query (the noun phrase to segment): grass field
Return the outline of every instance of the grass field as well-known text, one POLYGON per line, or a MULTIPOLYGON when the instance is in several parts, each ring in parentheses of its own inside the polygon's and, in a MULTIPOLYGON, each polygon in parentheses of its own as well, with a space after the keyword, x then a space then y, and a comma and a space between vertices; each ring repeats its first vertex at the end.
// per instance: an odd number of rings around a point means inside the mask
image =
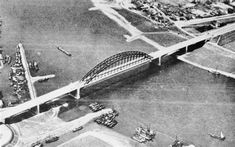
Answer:
POLYGON ((121 15, 129 22, 135 27, 141 31, 144 32, 153 32, 166 31, 167 33, 167 29, 158 28, 154 25, 155 24, 146 18, 140 15, 133 12, 129 11, 125 9, 114 9, 121 15))

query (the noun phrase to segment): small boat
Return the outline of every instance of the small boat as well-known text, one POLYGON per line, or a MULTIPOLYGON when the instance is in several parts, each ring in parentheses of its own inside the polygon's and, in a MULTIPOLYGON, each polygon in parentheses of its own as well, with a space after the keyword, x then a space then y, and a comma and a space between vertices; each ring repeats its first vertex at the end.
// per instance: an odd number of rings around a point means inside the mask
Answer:
POLYGON ((226 138, 222 132, 221 131, 220 136, 218 136, 214 134, 209 133, 208 135, 213 138, 216 139, 223 141, 226 139, 226 138))
POLYGON ((68 56, 72 56, 72 54, 68 52, 63 49, 62 48, 62 47, 57 46, 58 51, 59 50, 68 56))
POLYGON ((41 142, 37 141, 37 142, 31 144, 31 147, 43 147, 43 144, 41 142))
POLYGON ((59 137, 57 136, 50 136, 46 138, 45 141, 47 143, 55 142, 55 141, 59 140, 59 137))
POLYGON ((79 126, 81 127, 74 128, 72 131, 72 132, 76 132, 82 130, 83 128, 83 126, 79 126))
POLYGON ((148 141, 152 141, 155 137, 156 133, 154 131, 147 127, 148 128, 144 128, 140 126, 141 127, 136 128, 136 132, 135 133, 132 137, 132 139, 133 139, 141 143, 144 143, 148 141))

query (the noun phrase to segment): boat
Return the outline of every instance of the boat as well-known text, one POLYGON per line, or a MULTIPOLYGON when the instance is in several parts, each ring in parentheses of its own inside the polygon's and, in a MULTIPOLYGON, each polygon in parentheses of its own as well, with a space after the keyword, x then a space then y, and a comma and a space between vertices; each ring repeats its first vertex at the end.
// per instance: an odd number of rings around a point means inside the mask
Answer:
POLYGON ((72 132, 76 132, 82 130, 83 128, 83 126, 79 126, 81 127, 74 128, 72 131, 72 132))
POLYGON ((37 142, 31 144, 31 147, 43 147, 43 144, 41 142, 37 141, 37 142))
POLYGON ((144 128, 140 126, 141 127, 136 128, 136 132, 135 133, 132 137, 132 139, 133 139, 141 143, 144 143, 148 141, 152 141, 155 137, 156 133, 152 130, 149 128, 144 128))
POLYGON ((45 139, 45 143, 51 143, 56 141, 60 139, 59 138, 58 136, 50 136, 45 139))

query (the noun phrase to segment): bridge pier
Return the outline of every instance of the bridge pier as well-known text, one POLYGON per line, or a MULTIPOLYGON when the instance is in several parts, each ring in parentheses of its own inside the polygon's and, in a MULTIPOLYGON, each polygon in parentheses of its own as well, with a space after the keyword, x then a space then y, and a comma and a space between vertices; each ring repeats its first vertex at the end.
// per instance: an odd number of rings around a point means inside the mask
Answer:
POLYGON ((158 65, 161 66, 161 57, 159 57, 159 61, 158 65))
POLYGON ((81 97, 81 93, 80 92, 82 87, 84 87, 85 83, 86 82, 80 81, 76 83, 76 88, 77 86, 76 91, 75 98, 78 99, 82 98, 81 97))
POLYGON ((75 91, 77 92, 75 96, 76 99, 80 99, 80 87, 75 91))
POLYGON ((37 107, 36 114, 40 114, 40 106, 39 105, 35 106, 37 107))
POLYGON ((216 42, 216 44, 220 44, 219 43, 221 39, 221 35, 220 35, 216 42))

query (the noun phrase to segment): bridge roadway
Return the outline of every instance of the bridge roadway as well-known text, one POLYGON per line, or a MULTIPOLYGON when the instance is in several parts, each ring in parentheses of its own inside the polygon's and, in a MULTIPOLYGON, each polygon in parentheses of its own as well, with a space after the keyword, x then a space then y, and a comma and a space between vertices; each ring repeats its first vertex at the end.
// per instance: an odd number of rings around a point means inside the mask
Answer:
POLYGON ((222 27, 221 28, 206 32, 199 36, 185 41, 179 43, 171 46, 167 48, 164 50, 157 51, 149 54, 155 59, 159 58, 160 61, 162 57, 168 55, 170 55, 180 50, 181 49, 186 48, 186 53, 187 51, 188 46, 195 44, 199 42, 213 38, 221 35, 235 30, 235 24, 232 24, 222 27))
POLYGON ((176 26, 177 25, 179 27, 186 27, 196 25, 210 22, 217 21, 224 21, 230 19, 231 19, 235 20, 235 14, 227 14, 229 15, 225 15, 219 16, 211 17, 199 19, 195 19, 184 21, 176 21, 174 22, 176 26))
POLYGON ((29 109, 44 103, 59 97, 65 94, 78 89, 79 86, 80 88, 80 81, 79 81, 72 83, 66 86, 48 93, 26 102, 22 104, 20 104, 14 107, 10 107, 6 109, 3 110, 0 114, 0 122, 4 122, 6 118, 8 118, 24 112, 28 110, 29 109))
MULTIPOLYGON (((79 93, 81 88, 88 85, 83 82, 79 81, 77 81, 66 86, 48 93, 44 95, 38 97, 22 104, 20 104, 14 107, 4 109, 0 114, 0 122, 5 122, 5 119, 16 115, 26 111, 29 109, 59 97, 63 95, 71 92, 77 90, 78 96, 78 98, 80 98, 80 94, 79 93)), ((198 43, 202 41, 207 40, 231 31, 235 30, 235 24, 232 24, 225 26, 218 29, 207 32, 202 35, 185 41, 174 45, 169 47, 164 50, 162 50, 158 51, 148 54, 154 58, 151 60, 159 59, 160 62, 162 60, 160 59, 164 56, 170 55, 182 49, 186 48, 186 52, 188 46, 198 43)), ((118 70, 117 72, 124 72, 119 70, 118 70)), ((101 81, 102 79, 98 80, 101 81)), ((130 67, 133 68, 133 67, 134 66, 130 67)), ((111 75, 106 75, 109 76, 111 75)))

